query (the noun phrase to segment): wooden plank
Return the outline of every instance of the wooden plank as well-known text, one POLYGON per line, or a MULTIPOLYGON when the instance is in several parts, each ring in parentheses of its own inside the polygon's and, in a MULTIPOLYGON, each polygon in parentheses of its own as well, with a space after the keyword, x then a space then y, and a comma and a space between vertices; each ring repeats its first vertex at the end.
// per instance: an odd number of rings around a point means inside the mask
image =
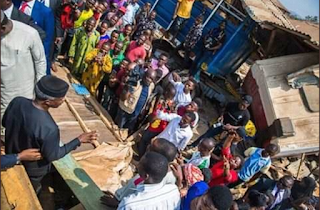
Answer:
POLYGON ((104 194, 93 181, 77 162, 70 154, 69 154, 57 161, 54 161, 53 163, 55 167, 61 175, 75 195, 81 203, 86 210, 96 210, 109 209, 100 203, 100 199, 104 194))
MULTIPOLYGON (((4 171, 1 171, 1 187, 1 191, 4 192, 7 199, 8 206, 14 206, 16 210, 25 210, 29 209, 36 210, 43 210, 40 203, 32 186, 28 176, 23 166, 21 165, 17 165, 12 168, 10 168, 4 171)), ((1 203, 3 198, 1 194, 1 203)), ((1 207, 2 209, 2 204, 1 207)))
POLYGON ((6 194, 3 187, 3 185, 1 182, 1 209, 4 210, 10 210, 14 208, 12 207, 10 207, 10 205, 6 196, 6 194))
POLYGON ((79 204, 75 206, 70 209, 71 210, 84 210, 84 208, 82 204, 79 204))

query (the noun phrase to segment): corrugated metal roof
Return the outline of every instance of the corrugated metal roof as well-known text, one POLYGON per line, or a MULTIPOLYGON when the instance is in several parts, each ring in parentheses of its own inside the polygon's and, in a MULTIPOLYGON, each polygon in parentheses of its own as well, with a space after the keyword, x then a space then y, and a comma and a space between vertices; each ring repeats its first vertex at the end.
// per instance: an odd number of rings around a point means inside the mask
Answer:
POLYGON ((275 23, 279 25, 283 26, 289 29, 294 29, 295 31, 295 28, 290 21, 286 15, 275 5, 273 1, 269 0, 241 0, 243 8, 247 11, 247 12, 255 21, 260 22, 266 22, 264 21, 275 23))
POLYGON ((319 42, 312 38, 312 36, 308 33, 306 33, 296 29, 292 29, 285 27, 282 25, 275 23, 267 21, 263 22, 270 25, 272 25, 283 30, 285 30, 289 33, 291 33, 301 37, 305 39, 304 40, 307 44, 312 45, 316 48, 318 49, 319 45, 319 42))
POLYGON ((304 36, 306 40, 305 39, 306 43, 317 46, 319 46, 319 38, 317 39, 315 38, 307 31, 300 28, 297 29, 292 23, 290 18, 279 9, 277 4, 275 4, 274 0, 240 0, 242 3, 243 8, 244 8, 250 17, 256 21, 261 23, 265 23, 273 25, 279 27, 283 29, 288 29, 288 32, 292 33, 296 33, 299 36, 304 36))

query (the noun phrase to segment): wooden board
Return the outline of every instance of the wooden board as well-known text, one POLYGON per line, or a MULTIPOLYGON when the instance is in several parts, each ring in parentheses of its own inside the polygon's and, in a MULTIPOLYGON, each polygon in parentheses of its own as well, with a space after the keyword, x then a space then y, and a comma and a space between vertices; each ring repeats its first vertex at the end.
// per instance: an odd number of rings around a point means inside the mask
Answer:
POLYGON ((1 171, 1 209, 13 209, 12 206, 16 210, 43 210, 33 188, 26 172, 22 165, 17 165, 12 168, 6 169, 8 170, 1 171))
POLYGON ((304 95, 306 100, 305 102, 308 106, 309 109, 313 112, 319 112, 319 87, 316 85, 306 85, 302 87, 302 91, 304 95))
POLYGON ((100 203, 100 199, 103 195, 103 193, 88 175, 81 167, 73 157, 69 154, 63 158, 57 161, 52 162, 56 168, 68 185, 72 190, 75 195, 79 200, 84 208, 87 210, 92 210, 109 209, 100 203))
MULTIPOLYGON (((288 155, 300 154, 301 152, 314 151, 319 151, 319 113, 310 112, 303 102, 299 89, 294 89, 289 86, 286 77, 288 75, 315 64, 319 62, 318 55, 313 53, 309 54, 303 54, 286 56, 259 61, 258 61, 252 66, 251 70, 253 77, 258 85, 258 89, 266 119, 268 126, 270 126, 276 119, 283 118, 289 118, 292 122, 295 131, 295 135, 291 137, 273 139, 272 141, 278 143, 281 149, 281 153, 288 155)), ((260 107, 254 107, 254 109, 258 109, 260 107)))
MULTIPOLYGON (((90 210, 109 209, 100 203, 100 199, 103 193, 88 174, 84 170, 72 156, 70 153, 63 158, 53 162, 54 166, 78 199, 84 209, 90 210)), ((95 113, 92 106, 85 100, 83 96, 76 94, 70 83, 67 72, 60 67, 58 67, 58 71, 54 73, 54 75, 66 81, 70 86, 67 95, 68 100, 76 110, 86 125, 90 130, 97 130, 100 135, 98 140, 101 145, 102 142, 115 143, 113 142, 119 143, 119 141, 113 136, 111 132, 102 121, 95 113)), ((64 103, 59 108, 50 110, 50 113, 58 125, 60 130, 61 143, 65 144, 71 141, 82 133, 84 132, 77 121, 75 117, 69 109, 69 107, 64 103)), ((83 144, 71 153, 76 153, 94 149, 93 145, 89 144, 83 144)))

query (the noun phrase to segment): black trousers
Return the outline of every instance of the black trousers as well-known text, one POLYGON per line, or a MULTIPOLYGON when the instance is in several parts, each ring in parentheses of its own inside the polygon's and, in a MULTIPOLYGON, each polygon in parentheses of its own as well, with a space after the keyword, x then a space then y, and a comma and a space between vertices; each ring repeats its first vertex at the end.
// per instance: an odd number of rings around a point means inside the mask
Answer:
POLYGON ((228 188, 234 188, 241 184, 245 182, 246 181, 244 181, 239 178, 238 177, 238 181, 235 182, 228 185, 228 188))
POLYGON ((139 157, 141 158, 145 153, 148 146, 151 142, 151 140, 155 137, 161 133, 159 132, 155 132, 151 131, 148 129, 146 130, 145 130, 139 143, 138 146, 139 157))

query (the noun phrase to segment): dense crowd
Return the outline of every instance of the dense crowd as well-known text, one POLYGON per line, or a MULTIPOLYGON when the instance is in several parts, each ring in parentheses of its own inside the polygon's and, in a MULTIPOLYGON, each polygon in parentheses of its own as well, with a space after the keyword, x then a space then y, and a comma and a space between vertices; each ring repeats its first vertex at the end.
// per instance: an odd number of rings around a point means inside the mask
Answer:
MULTIPOLYGON (((198 126, 200 117, 198 112, 202 105, 202 100, 192 94, 199 86, 195 76, 199 73, 198 64, 204 55, 213 55, 222 47, 226 37, 225 29, 227 22, 223 21, 215 28, 203 35, 203 15, 198 15, 185 38, 175 50, 184 52, 181 69, 189 69, 189 76, 185 81, 172 69, 167 66, 170 55, 164 52, 156 55, 153 48, 153 42, 158 27, 155 21, 157 14, 150 3, 139 5, 137 0, 24 0, 2 0, 1 5, 1 109, 2 131, 5 135, 5 145, 6 155, 1 156, 1 168, 7 168, 21 162, 25 167, 32 184, 37 194, 41 193, 41 182, 44 176, 52 171, 51 162, 61 158, 84 143, 90 143, 98 138, 97 132, 84 133, 75 139, 64 145, 60 146, 60 130, 48 111, 51 108, 58 108, 64 101, 69 85, 64 81, 51 75, 51 71, 57 71, 58 62, 69 68, 71 73, 107 111, 120 129, 128 129, 128 133, 132 134, 148 123, 137 146, 138 173, 114 194, 107 191, 100 201, 105 205, 125 210, 134 209, 190 209, 195 210, 216 209, 220 210, 237 209, 314 209, 317 204, 313 195, 316 184, 312 178, 306 177, 301 180, 296 180, 287 174, 278 180, 272 180, 266 175, 272 163, 271 158, 279 153, 280 149, 276 144, 269 144, 265 148, 251 147, 244 152, 244 156, 239 155, 236 150, 238 143, 245 140, 247 136, 245 127, 250 119, 248 108, 254 99, 249 95, 243 95, 240 102, 227 104, 223 109, 219 110, 219 116, 205 133, 192 142, 193 130, 198 126), (249 187, 244 196, 238 200, 234 200, 230 188, 249 187), (196 57, 192 60, 194 47, 200 42, 201 47, 196 57)), ((173 24, 167 32, 173 44, 177 35, 190 19, 194 0, 178 0, 173 16, 173 24)))

